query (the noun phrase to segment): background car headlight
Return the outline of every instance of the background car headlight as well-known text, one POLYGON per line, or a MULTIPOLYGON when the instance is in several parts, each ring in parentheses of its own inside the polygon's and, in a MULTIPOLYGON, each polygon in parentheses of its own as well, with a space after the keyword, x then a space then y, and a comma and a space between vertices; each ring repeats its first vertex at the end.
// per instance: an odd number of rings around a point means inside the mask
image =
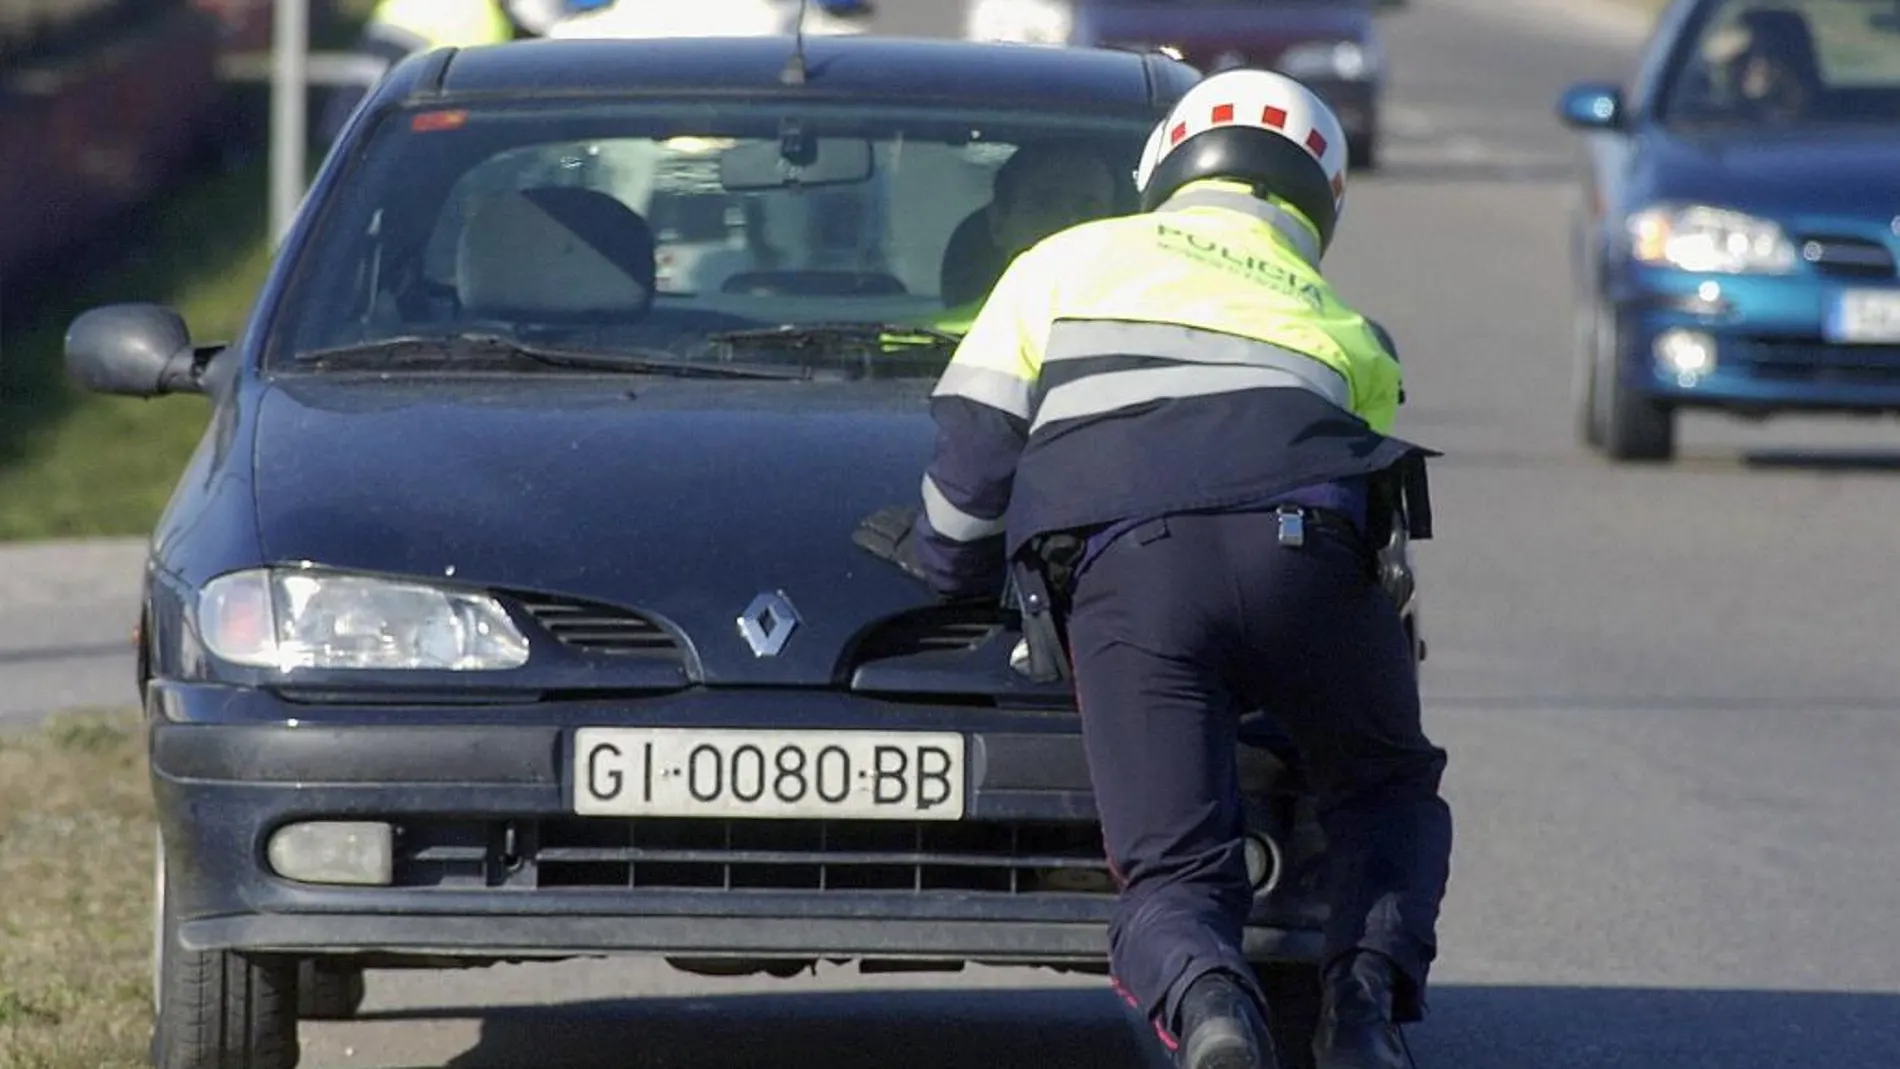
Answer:
POLYGON ((1633 214, 1627 223, 1632 255, 1638 262, 1695 272, 1780 274, 1792 271, 1799 259, 1797 250, 1778 224, 1736 211, 1700 205, 1654 207, 1633 214))
POLYGON ((236 664, 264 668, 490 671, 517 668, 528 661, 529 644, 496 600, 485 595, 441 590, 426 585, 305 569, 260 569, 227 574, 206 584, 199 598, 199 625, 207 646, 216 656, 236 664))
POLYGON ((1357 80, 1369 77, 1376 72, 1378 57, 1374 50, 1353 41, 1340 41, 1331 43, 1320 42, 1294 46, 1282 54, 1275 66, 1283 74, 1299 80, 1333 78, 1349 80, 1357 80))
POLYGON ((1068 43, 1073 30, 1073 13, 1069 0, 977 0, 969 9, 964 36, 970 40, 1062 45, 1068 43))

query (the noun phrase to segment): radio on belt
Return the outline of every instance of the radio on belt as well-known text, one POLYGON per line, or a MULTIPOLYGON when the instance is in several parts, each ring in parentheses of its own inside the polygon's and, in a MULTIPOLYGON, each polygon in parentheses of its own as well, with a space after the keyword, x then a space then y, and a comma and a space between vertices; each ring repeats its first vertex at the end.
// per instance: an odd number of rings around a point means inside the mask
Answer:
POLYGON ((1281 545, 1297 547, 1304 545, 1304 514, 1302 509, 1295 505, 1282 505, 1277 508, 1278 522, 1278 540, 1281 545))

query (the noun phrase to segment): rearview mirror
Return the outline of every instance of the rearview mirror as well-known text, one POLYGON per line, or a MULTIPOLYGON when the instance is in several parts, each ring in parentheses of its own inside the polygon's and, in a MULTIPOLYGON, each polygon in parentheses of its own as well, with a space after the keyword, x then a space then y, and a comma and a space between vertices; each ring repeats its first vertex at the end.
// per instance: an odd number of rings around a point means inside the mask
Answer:
POLYGON ((1592 82, 1575 85, 1565 91, 1559 101, 1558 116, 1565 126, 1581 129, 1620 129, 1624 118, 1623 101, 1620 87, 1613 84, 1592 82))
POLYGON ((786 159, 784 150, 779 142, 753 142, 735 146, 722 154, 719 163, 720 182, 727 191, 736 192, 860 183, 869 179, 874 171, 871 142, 862 139, 818 138, 800 142, 806 161, 799 165, 786 159))
POLYGON ((876 15, 876 5, 868 0, 820 0, 819 5, 827 15, 842 18, 868 18, 876 15))
POLYGON ((93 308, 73 319, 64 340, 64 362, 69 375, 87 389, 100 393, 149 398, 173 393, 204 393, 201 375, 205 361, 222 347, 194 347, 182 316, 167 306, 145 303, 124 303, 93 308))

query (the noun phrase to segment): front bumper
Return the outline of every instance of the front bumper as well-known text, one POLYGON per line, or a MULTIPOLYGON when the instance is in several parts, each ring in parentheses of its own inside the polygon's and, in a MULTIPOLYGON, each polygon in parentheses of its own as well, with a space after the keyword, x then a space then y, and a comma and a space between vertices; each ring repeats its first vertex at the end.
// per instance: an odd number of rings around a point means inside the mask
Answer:
MULTIPOLYGON (((701 692, 671 697, 445 709, 291 705, 257 691, 157 683, 152 688, 151 770, 183 945, 189 949, 504 960, 636 951, 679 958, 784 963, 836 959, 1102 966, 1112 904, 1074 713, 891 703, 820 692, 701 692), (570 763, 574 729, 598 725, 959 730, 968 740, 965 819, 955 822, 576 817, 570 763), (303 820, 381 821, 396 826, 393 878, 387 887, 294 883, 272 870, 267 845, 277 828, 303 820), (1095 886, 1076 890, 1073 880, 1094 874, 1095 886)), ((1243 762, 1253 795, 1250 823, 1273 840, 1280 865, 1257 899, 1246 948, 1258 960, 1317 960, 1323 915, 1312 892, 1321 841, 1307 800, 1275 787, 1279 764, 1265 751, 1249 750, 1243 762)))
POLYGON ((1619 325, 1623 379, 1639 392, 1677 407, 1722 409, 1751 413, 1810 411, 1900 412, 1900 343, 1855 343, 1830 340, 1825 327, 1839 294, 1848 289, 1888 290, 1900 298, 1900 284, 1892 280, 1845 281, 1797 277, 1720 276, 1650 268, 1628 268, 1612 295, 1619 325), (1713 367, 1686 375, 1657 355, 1658 341, 1673 330, 1707 336, 1714 349, 1713 367))

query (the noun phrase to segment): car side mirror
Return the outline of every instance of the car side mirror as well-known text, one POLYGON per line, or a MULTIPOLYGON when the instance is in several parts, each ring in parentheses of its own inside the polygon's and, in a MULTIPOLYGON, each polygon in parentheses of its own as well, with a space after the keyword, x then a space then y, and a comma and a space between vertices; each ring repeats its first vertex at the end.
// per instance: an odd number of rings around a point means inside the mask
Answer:
POLYGON ((1371 331, 1380 343, 1395 360, 1399 359, 1398 347, 1396 341, 1391 332, 1385 325, 1378 321, 1367 317, 1367 323, 1371 331))
POLYGON ((205 365, 223 346, 194 346, 182 316, 167 306, 145 303, 122 303, 87 310, 72 321, 64 340, 64 361, 69 375, 85 388, 100 393, 147 398, 169 394, 206 392, 202 377, 205 365))
POLYGON ((1625 117, 1624 104, 1620 87, 1610 83, 1591 82, 1574 85, 1565 91, 1559 100, 1558 115, 1564 125, 1577 129, 1617 129, 1622 127, 1625 117))

